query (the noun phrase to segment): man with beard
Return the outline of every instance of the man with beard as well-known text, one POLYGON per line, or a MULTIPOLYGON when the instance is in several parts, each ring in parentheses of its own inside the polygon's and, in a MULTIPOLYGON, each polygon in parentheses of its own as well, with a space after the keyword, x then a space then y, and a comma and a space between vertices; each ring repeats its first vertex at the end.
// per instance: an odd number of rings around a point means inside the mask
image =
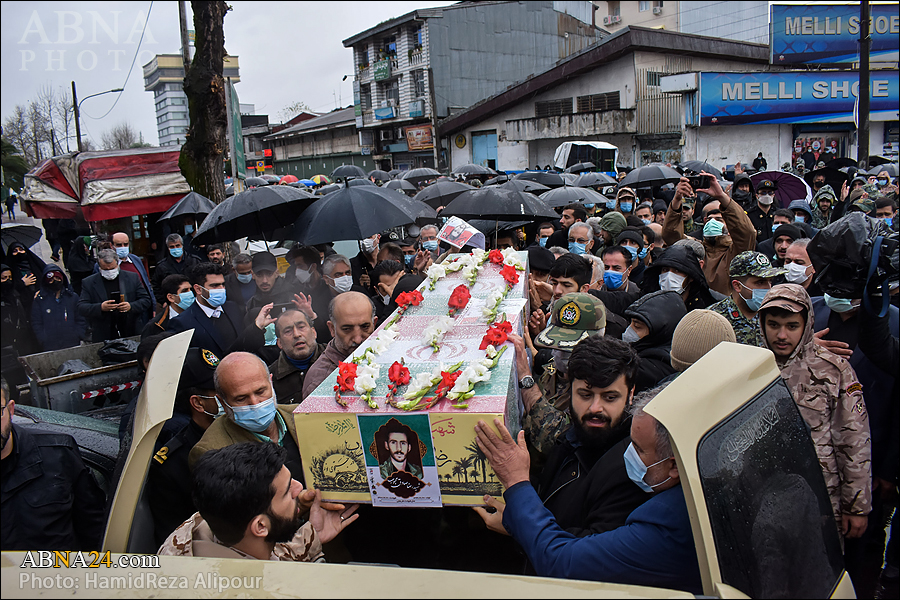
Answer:
POLYGON ((383 479, 387 479, 392 474, 398 471, 406 471, 418 478, 423 478, 423 471, 421 465, 414 464, 411 460, 410 451, 411 444, 416 443, 417 438, 409 427, 392 419, 386 425, 383 432, 388 437, 382 442, 388 458, 379 464, 380 473, 383 479))
POLYGON ((198 511, 170 535, 159 550, 160 555, 188 556, 310 562, 323 561, 322 544, 329 542, 358 517, 355 505, 347 508, 339 504, 322 504, 320 491, 304 490, 301 483, 293 479, 285 463, 286 450, 273 443, 240 443, 209 452, 198 461, 193 472, 193 499, 198 511), (302 523, 307 512, 310 521, 302 523))
MULTIPOLYGON (((630 481, 623 456, 630 443, 629 432, 632 423, 628 411, 634 395, 634 382, 640 360, 629 344, 613 338, 596 335, 584 338, 572 350, 567 367, 572 393, 568 413, 572 424, 562 435, 539 476, 531 478, 537 493, 544 506, 550 511, 561 528, 578 537, 610 531, 623 526, 629 514, 649 497, 630 481)), ((502 524, 504 503, 485 495, 485 502, 497 510, 491 514, 482 509, 477 509, 489 528, 499 532, 505 532, 502 524)), ((526 376, 520 384, 524 395, 533 401, 534 387, 530 386, 526 376)), ((528 372, 524 353, 516 352, 518 373, 528 372)))

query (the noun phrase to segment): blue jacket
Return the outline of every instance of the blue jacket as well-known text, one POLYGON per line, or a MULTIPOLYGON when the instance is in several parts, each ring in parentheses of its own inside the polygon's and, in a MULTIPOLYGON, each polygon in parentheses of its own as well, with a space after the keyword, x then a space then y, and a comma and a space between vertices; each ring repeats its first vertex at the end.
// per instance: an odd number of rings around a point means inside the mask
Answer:
POLYGON ((40 291, 34 300, 31 309, 31 326, 43 352, 78 346, 81 341, 87 341, 87 321, 78 310, 79 296, 74 293, 64 273, 63 278, 64 288, 57 300, 55 293, 44 286, 43 279, 47 273, 62 270, 54 264, 49 264, 44 268, 40 281, 40 291))
POLYGON ((525 551, 539 576, 543 576, 678 589, 697 594, 702 593, 702 585, 690 521, 681 485, 655 494, 628 516, 625 525, 614 530, 579 538, 561 529, 549 511, 544 507, 530 482, 520 482, 504 492, 506 506, 503 516, 503 525, 525 551))

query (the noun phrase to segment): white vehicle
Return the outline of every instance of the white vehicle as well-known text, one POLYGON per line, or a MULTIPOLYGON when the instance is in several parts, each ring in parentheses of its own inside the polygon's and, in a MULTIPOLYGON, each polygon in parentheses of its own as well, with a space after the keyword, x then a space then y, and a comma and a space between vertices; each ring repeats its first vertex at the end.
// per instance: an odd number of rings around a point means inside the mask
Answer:
POLYGON ((591 162, 596 166, 597 170, 615 178, 617 173, 616 168, 618 157, 618 148, 611 144, 599 141, 576 141, 562 143, 557 148, 554 155, 554 166, 563 170, 578 163, 591 162))

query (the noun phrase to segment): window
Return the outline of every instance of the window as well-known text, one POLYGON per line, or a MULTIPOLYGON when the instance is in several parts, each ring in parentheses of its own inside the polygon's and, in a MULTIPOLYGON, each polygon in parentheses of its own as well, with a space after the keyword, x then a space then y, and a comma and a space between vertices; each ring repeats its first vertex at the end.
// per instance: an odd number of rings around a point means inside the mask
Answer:
POLYGON ((573 103, 572 98, 564 98, 564 99, 544 101, 535 103, 535 117, 537 118, 573 114, 573 103))
POLYGON ((362 66, 369 64, 368 48, 361 48, 357 50, 358 64, 362 66))
POLYGON ((616 110, 620 108, 619 91, 614 92, 577 97, 577 111, 580 113, 605 111, 612 110, 616 110))
POLYGON ((651 9, 651 4, 650 0, 640 0, 639 3, 639 12, 645 12, 651 9))
POLYGON ((608 5, 608 15, 613 16, 620 16, 620 1, 616 0, 612 0, 607 3, 608 5))
POLYGON ((399 82, 396 78, 390 81, 379 83, 381 94, 386 101, 393 101, 394 105, 399 105, 399 82))
POLYGON ((384 38, 382 42, 381 49, 382 53, 387 55, 391 57, 395 57, 397 51, 396 38, 395 36, 391 36, 387 38, 384 38))
POLYGON ((657 72, 649 71, 646 74, 646 84, 649 86, 661 86, 661 73, 657 72))
POLYGON ((424 70, 420 69, 412 71, 413 81, 413 86, 414 96, 418 98, 425 97, 426 93, 425 88, 425 81, 424 70))
POLYGON ((368 110, 372 108, 371 84, 364 84, 360 86, 360 103, 363 110, 368 110))

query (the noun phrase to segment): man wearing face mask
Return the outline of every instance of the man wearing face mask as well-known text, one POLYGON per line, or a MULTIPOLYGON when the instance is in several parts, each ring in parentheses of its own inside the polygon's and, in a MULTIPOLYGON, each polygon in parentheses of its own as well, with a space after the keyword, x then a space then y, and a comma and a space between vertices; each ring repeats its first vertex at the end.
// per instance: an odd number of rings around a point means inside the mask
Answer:
POLYGON ((143 260, 135 254, 130 253, 130 238, 125 232, 116 232, 111 237, 111 241, 119 259, 119 266, 122 271, 127 271, 135 273, 139 275, 142 283, 149 294, 153 294, 153 289, 144 264, 143 260))
POLYGON ((256 292, 257 288, 252 273, 252 259, 249 254, 241 253, 235 256, 232 260, 233 272, 225 277, 225 286, 227 299, 236 303, 243 309, 256 292))
POLYGON ((740 252, 756 249, 756 231, 751 221, 736 199, 729 198, 724 192, 715 178, 709 175, 711 188, 693 191, 687 178, 682 177, 676 188, 676 193, 669 207, 663 229, 663 240, 670 246, 684 237, 681 211, 683 198, 694 196, 696 192, 707 193, 713 201, 718 201, 718 215, 708 206, 704 206, 705 220, 703 228, 703 241, 706 257, 702 272, 710 288, 721 294, 730 294, 730 278, 727 271, 731 262, 740 252))
POLYGON ((522 431, 515 440, 498 418, 493 423, 500 432, 499 437, 481 421, 476 427, 476 440, 504 488, 505 505, 496 500, 491 502, 502 505, 502 526, 521 546, 539 576, 674 588, 697 594, 701 593, 702 585, 690 519, 680 482, 680 475, 667 430, 643 409, 662 390, 662 386, 635 397, 630 412, 632 416, 630 431, 631 442, 623 454, 623 460, 629 479, 647 494, 647 500, 629 514, 623 527, 598 533, 577 534, 561 528, 529 482, 529 456, 522 431))
POLYGON ((156 265, 152 281, 152 287, 156 302, 161 306, 166 300, 161 288, 162 280, 169 275, 177 273, 188 276, 189 270, 201 262, 198 258, 186 253, 182 238, 179 234, 174 233, 166 236, 167 256, 156 265))
POLYGON ((776 183, 770 180, 762 180, 756 188, 756 205, 747 211, 748 216, 756 231, 757 239, 757 243, 770 238, 772 234, 772 226, 774 222, 774 213, 776 209, 774 205, 775 192, 777 188, 776 183))
POLYGON ((41 290, 35 298, 32 307, 31 320, 32 330, 43 352, 78 346, 81 342, 89 339, 87 333, 87 323, 84 317, 78 310, 79 298, 71 288, 65 275, 59 267, 53 264, 46 266, 41 279, 41 290))
POLYGON ((818 230, 812 227, 811 223, 813 219, 813 214, 809 204, 804 200, 793 200, 788 207, 794 214, 794 222, 799 226, 808 225, 811 230, 810 237, 814 236, 818 230))
POLYGON ((567 245, 569 252, 578 255, 590 253, 594 245, 592 228, 588 224, 580 222, 576 222, 569 227, 568 234, 567 245))
POLYGON ((627 227, 616 237, 616 244, 621 247, 625 248, 627 252, 631 255, 631 268, 629 279, 639 286, 642 284, 645 268, 644 259, 648 253, 648 249, 645 247, 643 235, 640 231, 634 228, 627 227))
POLYGON ((740 254, 731 262, 730 269, 732 292, 729 297, 709 307, 709 309, 725 317, 731 324, 738 343, 759 347, 765 347, 759 324, 757 313, 767 292, 772 288, 774 278, 785 274, 787 270, 773 267, 764 254, 752 251, 740 254))
POLYGON ((220 359, 208 350, 199 348, 189 348, 185 357, 174 401, 174 411, 190 415, 190 421, 163 445, 162 440, 157 441, 155 454, 150 462, 147 480, 148 501, 153 520, 155 542, 157 546, 161 545, 167 536, 196 511, 191 495, 191 473, 188 461, 190 451, 201 439, 214 420, 225 413, 216 400, 214 373, 220 359))
POLYGON ((395 286, 405 274, 405 271, 400 263, 394 260, 384 260, 379 263, 371 273, 372 280, 376 293, 374 299, 376 307, 376 315, 380 321, 389 316, 388 310, 391 305, 391 300, 395 286))
POLYGON ((329 256, 323 261, 322 268, 323 278, 330 291, 331 299, 340 294, 350 291, 356 291, 368 295, 368 291, 364 288, 358 285, 354 284, 350 260, 344 256, 339 254, 334 254, 329 256))
POLYGON ((781 277, 776 279, 772 284, 785 283, 791 283, 803 286, 811 297, 823 296, 820 287, 814 280, 815 270, 807 251, 807 246, 811 240, 807 238, 800 238, 791 243, 785 251, 784 263, 785 274, 781 277))
POLYGON ((327 313, 329 303, 333 297, 333 291, 323 277, 323 269, 322 260, 319 252, 315 247, 307 246, 302 246, 298 244, 291 248, 287 256, 288 262, 292 264, 285 275, 284 279, 288 286, 299 298, 308 300, 315 315, 323 317, 314 319, 314 325, 319 342, 325 344, 332 338, 324 317, 327 313))
MULTIPOLYGON (((214 381, 217 399, 224 411, 223 418, 216 418, 189 453, 189 464, 192 468, 206 452, 245 442, 265 443, 272 442, 283 448, 286 453, 285 465, 293 478, 301 483, 305 481, 301 461, 293 412, 298 404, 279 404, 271 382, 271 376, 264 362, 257 355, 244 352, 234 352, 222 359, 216 369, 214 381)), ((308 503, 300 512, 308 512, 308 503)))
POLYGON ((587 221, 587 214, 582 205, 575 203, 562 207, 559 221, 560 229, 554 232, 545 243, 546 248, 557 246, 564 248, 568 248, 568 232, 572 225, 579 222, 583 223, 587 221))
POLYGON ((635 205, 636 193, 630 188, 624 187, 619 189, 616 195, 616 210, 624 216, 632 214, 635 205))
POLYGON ((82 291, 78 305, 78 311, 88 322, 92 331, 92 342, 99 342, 137 335, 142 331, 144 324, 144 316, 152 302, 150 296, 144 288, 137 274, 126 271, 120 271, 116 252, 111 249, 103 249, 98 254, 99 272, 84 279, 82 283, 82 291))
POLYGON ((142 339, 164 332, 168 327, 169 320, 176 317, 190 307, 196 300, 187 276, 174 274, 166 277, 162 283, 162 289, 166 296, 166 302, 163 307, 162 315, 150 321, 144 328, 141 334, 142 339))
POLYGON ((380 234, 374 234, 374 235, 359 241, 360 252, 350 260, 353 283, 365 289, 371 296, 373 292, 373 283, 371 277, 371 272, 377 264, 377 257, 379 249, 380 234))
POLYGON ((676 244, 665 249, 658 259, 648 266, 645 273, 641 293, 646 294, 659 290, 676 292, 680 295, 688 311, 696 309, 703 309, 726 297, 713 290, 709 289, 698 257, 694 250, 686 245, 676 244))
POLYGON ((673 333, 680 320, 686 315, 686 309, 680 296, 674 292, 659 291, 643 296, 626 309, 625 317, 630 320, 630 324, 622 336, 622 340, 630 344, 641 360, 634 381, 635 393, 639 393, 655 386, 674 372, 670 359, 670 350, 673 333))

